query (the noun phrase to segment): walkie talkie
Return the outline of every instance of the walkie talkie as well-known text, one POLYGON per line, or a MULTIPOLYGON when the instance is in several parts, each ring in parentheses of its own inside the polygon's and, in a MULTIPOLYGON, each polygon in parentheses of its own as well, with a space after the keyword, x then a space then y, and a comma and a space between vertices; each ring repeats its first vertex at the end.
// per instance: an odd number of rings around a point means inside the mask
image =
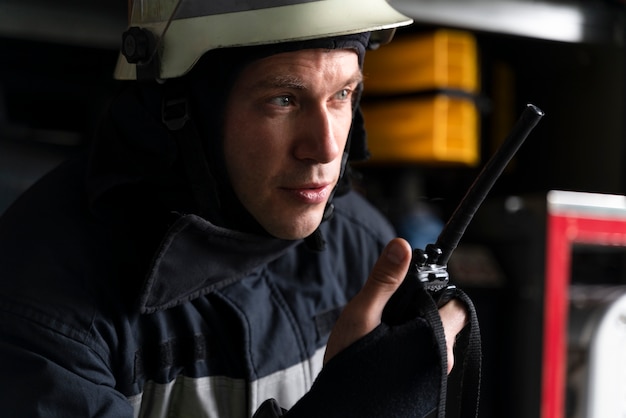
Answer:
POLYGON ((391 325, 398 324, 415 317, 419 312, 419 307, 415 305, 414 292, 420 288, 425 288, 432 296, 438 307, 442 306, 455 296, 456 286, 450 283, 447 268, 448 260, 457 246, 473 217, 496 181, 529 134, 545 113, 535 105, 528 104, 504 142, 483 168, 468 190, 439 235, 436 243, 427 245, 425 249, 414 249, 410 268, 406 278, 401 286, 388 303, 383 313, 383 322, 391 325))

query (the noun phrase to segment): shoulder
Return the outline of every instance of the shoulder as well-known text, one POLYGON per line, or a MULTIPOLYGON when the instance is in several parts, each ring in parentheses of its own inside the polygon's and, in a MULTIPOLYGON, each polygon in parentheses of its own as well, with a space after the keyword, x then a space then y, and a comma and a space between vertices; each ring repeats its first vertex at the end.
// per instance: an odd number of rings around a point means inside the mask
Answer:
POLYGON ((59 329, 51 324, 55 321, 66 324, 76 329, 89 330, 94 313, 111 294, 121 298, 121 286, 111 273, 119 263, 109 249, 112 233, 108 225, 99 224, 89 214, 82 182, 80 161, 72 160, 63 164, 42 178, 21 196, 0 218, 0 272, 0 298, 6 306, 18 306, 20 312, 46 319, 48 326, 59 329))

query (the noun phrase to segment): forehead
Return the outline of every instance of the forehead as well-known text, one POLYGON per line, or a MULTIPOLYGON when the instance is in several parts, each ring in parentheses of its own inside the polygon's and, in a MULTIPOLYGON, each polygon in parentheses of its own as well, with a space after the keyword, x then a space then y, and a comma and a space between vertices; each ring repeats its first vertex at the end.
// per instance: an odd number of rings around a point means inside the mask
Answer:
POLYGON ((349 49, 304 49, 295 51, 274 54, 254 61, 245 67, 238 77, 238 84, 244 84, 257 88, 288 85, 295 87, 302 87, 309 82, 344 83, 361 82, 361 74, 356 51, 349 49))

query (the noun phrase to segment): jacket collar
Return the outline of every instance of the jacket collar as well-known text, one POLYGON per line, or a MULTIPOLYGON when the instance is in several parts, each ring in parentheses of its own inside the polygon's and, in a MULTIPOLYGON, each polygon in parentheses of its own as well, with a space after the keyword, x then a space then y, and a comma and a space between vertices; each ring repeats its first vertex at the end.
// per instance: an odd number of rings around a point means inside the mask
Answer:
POLYGON ((239 280, 264 265, 276 259, 302 241, 290 241, 238 232, 216 226, 195 215, 183 215, 171 226, 160 246, 152 263, 140 294, 140 308, 143 313, 150 313, 179 305, 239 280))

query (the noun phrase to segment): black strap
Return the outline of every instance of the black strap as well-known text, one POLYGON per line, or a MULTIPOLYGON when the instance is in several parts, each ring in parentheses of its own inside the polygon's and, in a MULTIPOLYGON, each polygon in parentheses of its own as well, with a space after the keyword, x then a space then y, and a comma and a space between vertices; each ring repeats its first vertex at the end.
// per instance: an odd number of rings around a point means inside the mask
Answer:
POLYGON ((162 106, 162 121, 176 139, 185 169, 197 207, 199 215, 207 219, 214 219, 220 204, 217 191, 217 184, 207 162, 206 154, 196 127, 189 115, 189 101, 184 89, 178 82, 170 80, 166 85, 162 106))
POLYGON ((457 379, 449 379, 447 372, 447 348, 443 326, 436 303, 428 291, 424 289, 418 293, 420 300, 419 305, 423 307, 422 314, 432 328, 435 336, 442 361, 442 370, 439 407, 435 416, 442 418, 458 417, 463 418, 476 418, 478 414, 481 378, 482 360, 481 339, 478 321, 475 308, 469 297, 461 289, 456 289, 456 297, 464 303, 467 309, 469 317, 468 324, 457 340, 455 348, 456 364, 455 370, 458 375, 457 379))
POLYGON ((477 417, 479 408, 482 359, 481 338, 478 320, 475 308, 469 297, 462 291, 457 289, 457 298, 461 300, 465 305, 469 314, 469 328, 467 334, 462 334, 457 343, 462 352, 461 354, 463 358, 462 369, 463 374, 460 380, 460 386, 455 389, 461 393, 461 417, 477 417))
POLYGON ((422 314, 424 318, 428 323, 432 329, 440 356, 441 362, 441 371, 439 404, 436 415, 430 414, 433 418, 435 416, 442 418, 446 418, 446 394, 448 382, 447 365, 447 348, 444 329, 441 320, 436 303, 429 292, 422 288, 422 291, 417 292, 417 298, 416 305, 422 307, 422 314))

